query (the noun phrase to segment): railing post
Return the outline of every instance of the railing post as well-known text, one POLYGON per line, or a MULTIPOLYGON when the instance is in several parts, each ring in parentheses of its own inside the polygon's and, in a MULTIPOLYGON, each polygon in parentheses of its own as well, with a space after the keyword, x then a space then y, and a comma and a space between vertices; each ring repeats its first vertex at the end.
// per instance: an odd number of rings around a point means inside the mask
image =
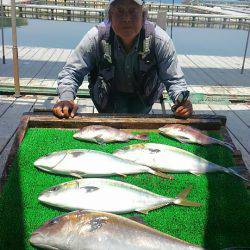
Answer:
POLYGON ((4 14, 3 9, 2 0, 1 1, 1 29, 2 45, 2 60, 4 65, 6 63, 5 58, 5 54, 4 39, 4 32, 3 28, 4 24, 4 20, 3 17, 4 19, 4 14))
POLYGON ((20 89, 19 76, 18 57, 17 37, 16 30, 16 11, 15 0, 11 0, 11 14, 12 32, 12 43, 13 61, 13 73, 14 81, 15 93, 15 97, 20 97, 20 89))
POLYGON ((248 46, 249 36, 250 32, 250 28, 249 27, 248 32, 247 39, 245 49, 243 61, 241 72, 242 75, 244 71, 245 60, 247 52, 248 46))

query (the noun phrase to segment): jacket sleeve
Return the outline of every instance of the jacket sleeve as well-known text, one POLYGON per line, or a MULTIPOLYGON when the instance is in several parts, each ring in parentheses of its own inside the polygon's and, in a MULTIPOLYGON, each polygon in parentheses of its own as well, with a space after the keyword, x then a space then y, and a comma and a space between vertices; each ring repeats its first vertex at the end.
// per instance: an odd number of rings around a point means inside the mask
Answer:
POLYGON ((60 100, 74 100, 76 96, 77 91, 83 81, 85 76, 93 69, 95 63, 97 50, 98 36, 98 31, 96 27, 95 27, 90 30, 85 35, 68 59, 65 65, 60 73, 59 73, 57 81, 58 86, 57 90, 60 100))
POLYGON ((160 80, 163 82, 169 95, 174 103, 176 99, 181 92, 187 90, 187 84, 184 78, 184 75, 182 71, 178 61, 176 52, 172 41, 165 31, 164 31, 157 26, 156 28, 155 43, 155 49, 156 57, 158 65, 159 75, 160 80))

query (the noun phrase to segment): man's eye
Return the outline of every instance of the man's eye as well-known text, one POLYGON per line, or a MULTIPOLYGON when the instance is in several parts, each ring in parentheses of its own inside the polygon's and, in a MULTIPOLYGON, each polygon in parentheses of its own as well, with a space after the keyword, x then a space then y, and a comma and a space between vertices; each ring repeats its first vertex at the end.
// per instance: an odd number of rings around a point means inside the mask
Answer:
POLYGON ((122 9, 117 9, 117 11, 119 14, 123 14, 124 12, 124 10, 122 9))

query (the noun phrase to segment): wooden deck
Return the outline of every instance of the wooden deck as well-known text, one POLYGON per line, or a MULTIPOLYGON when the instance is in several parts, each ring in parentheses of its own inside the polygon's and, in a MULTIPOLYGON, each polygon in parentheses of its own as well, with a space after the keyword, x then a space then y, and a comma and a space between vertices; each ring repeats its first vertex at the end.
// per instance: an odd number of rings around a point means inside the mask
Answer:
MULTIPOLYGON (((250 95, 250 58, 246 58, 244 74, 240 74, 243 58, 241 57, 226 57, 216 56, 194 55, 179 55, 178 57, 187 81, 191 92, 196 93, 235 95, 250 95)), ((55 88, 57 76, 72 51, 71 49, 51 48, 29 47, 19 47, 19 62, 20 82, 21 86, 32 87, 37 87, 41 88, 46 87, 50 87, 55 88)), ((0 72, 0 87, 5 86, 13 87, 12 66, 12 53, 11 46, 6 46, 5 50, 6 54, 6 64, 1 63, 0 72)), ((80 89, 87 89, 87 82, 84 82, 80 89)), ((2 52, 0 47, 0 54, 2 57, 2 52)))

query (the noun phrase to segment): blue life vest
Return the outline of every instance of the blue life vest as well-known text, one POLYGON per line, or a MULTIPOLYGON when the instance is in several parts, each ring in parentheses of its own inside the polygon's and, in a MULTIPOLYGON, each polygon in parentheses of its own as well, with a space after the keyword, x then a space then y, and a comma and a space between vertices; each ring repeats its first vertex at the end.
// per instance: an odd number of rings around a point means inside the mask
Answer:
MULTIPOLYGON (((114 81, 115 68, 114 59, 114 37, 115 35, 110 23, 103 22, 96 26, 98 30, 99 51, 100 57, 97 66, 90 72, 88 80, 89 80, 89 85, 90 95, 99 113, 100 112, 105 112, 108 106, 112 105, 112 97, 116 91, 114 81)), ((148 106, 152 105, 161 96, 164 89, 164 84, 159 81, 158 74, 158 68, 155 53, 155 24, 146 20, 140 32, 140 36, 138 50, 139 72, 136 76, 135 74, 136 84, 134 84, 135 95, 138 96, 139 100, 148 106)))

